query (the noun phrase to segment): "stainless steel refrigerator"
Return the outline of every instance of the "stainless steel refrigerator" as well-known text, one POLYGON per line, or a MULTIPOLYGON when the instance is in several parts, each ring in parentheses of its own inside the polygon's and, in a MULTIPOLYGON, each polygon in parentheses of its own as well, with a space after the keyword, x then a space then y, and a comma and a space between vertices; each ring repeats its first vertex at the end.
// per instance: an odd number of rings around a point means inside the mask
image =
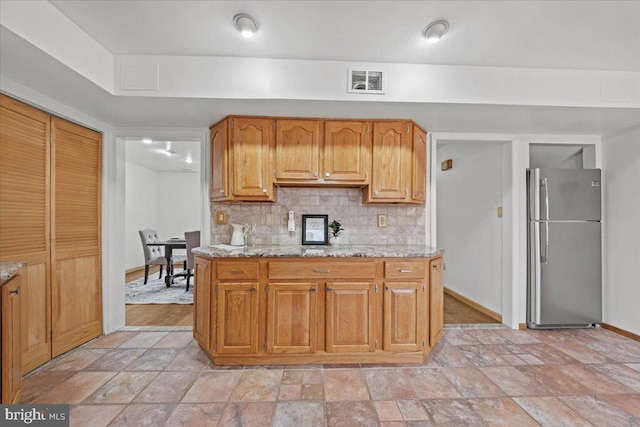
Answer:
POLYGON ((589 327, 602 321, 601 227, 601 173, 599 169, 528 169, 527 173, 528 203, 528 277, 527 326, 533 328, 589 327))

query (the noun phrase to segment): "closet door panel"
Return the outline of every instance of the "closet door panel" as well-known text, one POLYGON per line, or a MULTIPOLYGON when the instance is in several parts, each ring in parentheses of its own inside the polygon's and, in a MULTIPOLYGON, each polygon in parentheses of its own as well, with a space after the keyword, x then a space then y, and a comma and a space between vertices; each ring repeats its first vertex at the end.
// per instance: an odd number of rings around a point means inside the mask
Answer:
POLYGON ((52 294, 52 353, 54 357, 102 334, 101 267, 101 134, 54 117, 52 121, 53 144, 52 163, 52 257, 53 261, 52 294))
POLYGON ((22 372, 27 373, 51 358, 50 324, 50 223, 49 219, 50 203, 49 178, 50 174, 50 116, 4 95, 0 95, 0 261, 22 261, 28 263, 22 273, 23 281, 20 292, 22 343, 22 372))

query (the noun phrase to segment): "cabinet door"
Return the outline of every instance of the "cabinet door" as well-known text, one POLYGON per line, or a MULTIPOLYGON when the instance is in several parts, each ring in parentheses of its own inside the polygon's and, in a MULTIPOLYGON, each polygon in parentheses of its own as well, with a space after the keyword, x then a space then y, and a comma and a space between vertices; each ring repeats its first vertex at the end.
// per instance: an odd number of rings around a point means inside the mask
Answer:
POLYGON ((245 118, 231 118, 232 134, 233 164, 233 181, 232 196, 234 200, 245 201, 275 201, 275 192, 272 178, 273 174, 271 157, 274 146, 274 121, 269 119, 245 118))
POLYGON ((267 353, 314 353, 316 349, 317 335, 317 295, 315 283, 270 283, 267 295, 267 353))
POLYGON ((444 320, 443 315, 443 279, 442 275, 443 265, 443 259, 440 257, 430 261, 430 339, 429 347, 433 347, 442 336, 444 320))
POLYGON ((386 282, 384 294, 383 337, 383 348, 387 351, 422 351, 426 346, 427 302, 426 285, 418 282, 386 282))
POLYGON ((372 153, 372 171, 371 182, 368 192, 368 201, 390 202, 407 201, 409 197, 408 193, 411 176, 411 123, 404 121, 395 121, 391 122, 374 122, 372 153))
POLYGON ((275 174, 276 182, 295 182, 304 180, 309 181, 317 181, 319 172, 319 149, 321 133, 321 122, 316 120, 276 120, 276 141, 275 174))
POLYGON ((210 128, 210 165, 211 169, 210 174, 210 196, 211 200, 220 201, 225 201, 230 199, 229 184, 229 170, 228 147, 228 134, 227 129, 228 121, 226 120, 210 128))
POLYGON ((426 133, 416 126, 414 124, 413 129, 412 177, 411 184, 411 200, 416 203, 426 203, 426 185, 427 163, 427 146, 426 133))
POLYGON ((2 355, 1 361, 2 367, 2 390, 1 403, 6 404, 10 404, 17 403, 21 391, 22 381, 22 368, 21 357, 22 351, 21 342, 20 319, 20 286, 21 276, 16 275, 1 287, 2 317, 1 322, 2 343, 1 341, 2 355))
POLYGON ((219 354, 255 354, 258 350, 258 282, 248 282, 246 283, 220 283, 216 284, 217 300, 217 334, 213 350, 219 354))
POLYGON ((211 261, 207 259, 199 257, 195 257, 194 274, 194 286, 193 290, 194 294, 194 312, 193 325, 194 337, 203 348, 209 349, 210 343, 211 299, 210 295, 211 283, 211 261))
POLYGON ((22 271, 21 316, 23 364, 23 375, 51 359, 50 288, 50 194, 49 188, 50 170, 50 116, 10 98, 0 93, 0 207, 2 218, 0 222, 0 260, 14 261, 19 260, 28 263, 22 271))
POLYGON ((375 312, 374 283, 337 283, 327 283, 326 294, 326 352, 370 352, 375 350, 375 312))
POLYGON ((369 182, 371 143, 371 122, 363 121, 325 121, 324 148, 324 165, 323 177, 325 181, 333 181, 358 184, 365 184, 369 182))
POLYGON ((101 237, 101 134, 66 121, 52 117, 53 148, 51 174, 52 192, 52 216, 51 220, 52 236, 52 287, 51 291, 52 317, 52 358, 102 334, 101 237))

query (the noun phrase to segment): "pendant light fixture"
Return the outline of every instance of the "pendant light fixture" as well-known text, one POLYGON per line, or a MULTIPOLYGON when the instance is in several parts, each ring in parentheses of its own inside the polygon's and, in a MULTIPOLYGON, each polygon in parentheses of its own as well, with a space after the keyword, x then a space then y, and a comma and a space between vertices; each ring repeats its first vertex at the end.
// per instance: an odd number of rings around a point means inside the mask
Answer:
POLYGON ((256 20, 251 16, 247 14, 242 13, 234 16, 233 20, 235 28, 241 33, 243 37, 247 38, 251 38, 257 32, 258 28, 258 24, 256 20))
POLYGON ((447 32, 449 25, 447 21, 443 20, 439 20, 431 23, 425 28, 423 32, 423 36, 427 39, 427 41, 431 43, 435 43, 439 42, 443 35, 447 32))

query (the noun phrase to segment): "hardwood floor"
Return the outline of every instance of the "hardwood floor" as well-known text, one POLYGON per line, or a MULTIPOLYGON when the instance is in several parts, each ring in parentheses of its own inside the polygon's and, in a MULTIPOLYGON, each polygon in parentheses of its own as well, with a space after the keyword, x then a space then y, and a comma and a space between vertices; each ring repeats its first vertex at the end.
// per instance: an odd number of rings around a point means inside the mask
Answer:
MULTIPOLYGON (((193 326, 193 304, 127 304, 125 322, 126 326, 193 326)), ((144 277, 144 269, 126 273, 126 283, 139 279, 144 277)), ((158 267, 153 267, 149 273, 150 276, 155 275, 157 278, 158 272, 158 267)))
POLYGON ((447 294, 444 294, 444 324, 466 324, 489 323, 498 323, 494 319, 475 309, 447 294))

